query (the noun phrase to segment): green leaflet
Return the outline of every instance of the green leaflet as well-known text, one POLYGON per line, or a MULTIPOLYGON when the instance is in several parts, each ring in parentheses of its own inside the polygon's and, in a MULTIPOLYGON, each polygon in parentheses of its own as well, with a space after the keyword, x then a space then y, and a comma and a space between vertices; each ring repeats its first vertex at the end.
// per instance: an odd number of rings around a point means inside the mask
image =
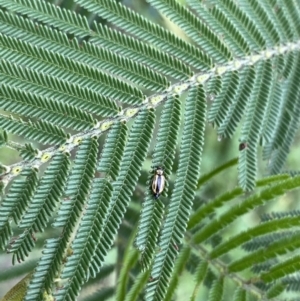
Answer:
POLYGON ((235 290, 235 291, 233 300, 236 301, 246 301, 246 291, 239 287, 235 290))
POLYGON ((219 127, 221 124, 221 120, 223 120, 227 114, 227 110, 229 110, 232 103, 234 103, 235 95, 237 88, 239 84, 239 78, 237 72, 230 72, 225 74, 225 75, 222 79, 222 83, 221 89, 219 93, 215 98, 207 116, 208 121, 214 125, 219 127))
POLYGON ((120 168, 120 164, 126 143, 127 133, 127 125, 122 123, 118 123, 113 126, 108 135, 97 169, 100 172, 104 173, 107 178, 115 181, 118 174, 120 168))
POLYGON ((267 298, 271 299, 278 296, 279 295, 283 292, 286 287, 281 281, 280 281, 276 283, 268 289, 267 294, 266 293, 267 298))
MULTIPOLYGON (((175 98, 170 98, 166 103, 161 117, 159 130, 157 136, 157 140, 152 163, 152 167, 154 168, 162 165, 166 179, 170 176, 172 167, 171 163, 174 159, 174 155, 176 150, 176 145, 180 120, 180 104, 179 100, 176 96, 175 98)), ((153 192, 149 189, 144 200, 140 218, 138 231, 135 242, 136 248, 142 252, 142 262, 143 268, 149 267, 156 248, 156 243, 160 227, 164 212, 164 206, 159 199, 156 201, 153 196, 153 192)), ((147 181, 150 187, 154 176, 152 171, 147 181)), ((168 185, 167 183, 161 196, 167 196, 168 185)))
POLYGON ((274 174, 280 172, 286 160, 287 154, 287 149, 289 149, 296 134, 296 129, 299 123, 299 119, 300 113, 299 107, 300 89, 298 85, 295 80, 299 75, 299 69, 300 61, 298 56, 295 65, 292 70, 294 79, 292 80, 288 90, 286 91, 284 96, 285 106, 286 110, 281 114, 279 123, 277 129, 273 148, 273 152, 269 168, 271 174, 274 174))
POLYGON ((261 279, 265 282, 270 282, 278 279, 289 274, 292 274, 296 272, 299 268, 299 254, 297 257, 297 255, 290 258, 282 261, 282 262, 271 267, 268 271, 264 272, 260 275, 261 279))
MULTIPOLYGON (((292 251, 298 248, 300 244, 299 237, 300 237, 299 233, 295 233, 289 237, 285 237, 279 240, 272 243, 264 249, 260 249, 233 262, 228 265, 228 271, 233 272, 240 271, 245 269, 249 267, 255 263, 257 264, 265 261, 269 259, 273 258, 278 254, 284 254, 288 251, 292 251)), ((288 271, 288 264, 286 264, 286 268, 288 271)))
POLYGON ((35 0, 24 0, 9 1, 1 0, 0 3, 1 6, 13 11, 17 12, 22 15, 26 15, 33 19, 36 19, 44 22, 50 26, 58 27, 68 32, 73 33, 80 36, 85 36, 89 29, 89 25, 86 18, 81 17, 80 15, 68 10, 55 6, 48 2, 42 2, 35 0))
POLYGON ((95 24, 95 32, 91 38, 91 42, 97 45, 100 44, 113 51, 117 50, 131 59, 137 60, 142 63, 166 75, 179 79, 183 79, 192 75, 193 73, 187 64, 184 63, 179 59, 175 57, 171 57, 165 52, 151 46, 146 43, 108 27, 100 24, 95 24), (110 39, 112 35, 115 39, 110 39))
POLYGON ((139 38, 160 48, 165 51, 167 51, 176 56, 188 64, 200 67, 204 69, 211 65, 211 58, 199 49, 177 37, 170 32, 159 26, 150 22, 126 7, 120 3, 112 2, 114 1, 98 0, 78 0, 77 2, 90 11, 95 11, 105 18, 109 18, 112 23, 117 23, 119 27, 124 27, 133 35, 139 34, 139 38))
POLYGON ((242 128, 240 142, 245 144, 245 149, 240 150, 239 163, 239 183, 242 188, 247 191, 253 189, 255 183, 257 164, 257 159, 256 152, 260 137, 262 134, 263 119, 264 120, 270 95, 270 85, 272 73, 271 63, 267 61, 266 63, 257 65, 257 79, 259 83, 252 92, 250 100, 247 105, 245 121, 242 128))
MULTIPOLYGON (((222 206, 226 202, 232 201, 235 198, 243 195, 243 191, 239 186, 230 191, 228 191, 213 199, 209 201, 198 209, 196 212, 191 215, 188 225, 188 229, 191 229, 196 226, 206 217, 210 214, 214 212, 214 210, 222 206)), ((261 187, 269 185, 275 182, 281 181, 290 178, 287 174, 280 175, 265 178, 256 182, 256 187, 261 187)), ((217 172, 221 171, 229 165, 230 167, 233 163, 237 163, 236 159, 230 161, 226 164, 222 165, 217 169, 213 171, 208 176, 217 172)), ((207 175, 204 175, 204 179, 205 179, 207 175)), ((199 180, 201 181, 202 176, 199 180)))
POLYGON ((13 113, 46 121, 57 125, 61 127, 65 127, 78 130, 85 130, 92 129, 96 123, 90 114, 80 110, 73 106, 63 104, 63 103, 45 97, 27 93, 25 91, 12 88, 10 86, 2 85, 0 100, 2 108, 13 113))
POLYGON ((200 164, 202 148, 204 141, 204 137, 206 106, 203 88, 200 86, 197 88, 192 89, 186 102, 185 113, 185 122, 181 144, 181 149, 179 163, 176 180, 174 185, 174 189, 163 226, 161 231, 159 247, 160 251, 156 254, 152 268, 151 275, 153 280, 147 285, 146 296, 147 300, 163 299, 166 293, 167 287, 163 284, 168 280, 171 275, 174 264, 178 251, 178 245, 182 240, 186 227, 194 195, 194 191, 197 181, 200 169, 200 164))
POLYGON ((60 128, 48 122, 44 121, 30 122, 32 121, 26 122, 20 119, 16 119, 12 117, 8 117, 1 115, 0 118, 0 128, 6 130, 6 131, 14 134, 21 135, 29 139, 37 140, 39 142, 43 144, 61 144, 65 142, 69 136, 60 128))
POLYGON ((26 92, 36 95, 36 97, 43 96, 78 108, 102 116, 109 116, 117 114, 119 111, 115 101, 88 87, 85 87, 79 84, 75 84, 60 78, 38 72, 32 69, 28 69, 21 66, 11 64, 7 61, 0 61, 1 79, 5 85, 19 89, 24 86, 26 86, 26 92))
POLYGON ((222 214, 219 218, 212 221, 197 232, 193 236, 193 242, 199 243, 207 239, 211 236, 216 233, 216 229, 220 231, 237 218, 251 209, 268 201, 273 199, 277 195, 282 195, 285 191, 299 187, 300 183, 300 176, 292 178, 280 182, 275 185, 265 189, 258 193, 246 199, 238 205, 232 206, 229 210, 222 214))
POLYGON ((227 111, 227 115, 223 120, 218 130, 218 134, 222 137, 226 137, 231 138, 235 132, 238 125, 244 114, 246 107, 247 101, 249 100, 255 80, 255 71, 254 67, 246 68, 240 72, 239 77, 240 82, 239 89, 236 93, 235 98, 235 102, 232 103, 230 107, 225 108, 227 111))
POLYGON ((15 223, 19 223, 23 215, 27 208, 27 205, 30 201, 36 190, 38 183, 38 179, 36 170, 24 170, 21 174, 22 178, 15 181, 11 187, 7 195, 4 199, 1 204, 0 217, 0 243, 1 249, 4 249, 12 235, 12 231, 10 223, 10 220, 13 219, 15 223))
POLYGON ((251 19, 244 10, 241 9, 239 5, 232 1, 224 0, 219 1, 213 0, 212 2, 218 6, 223 12, 226 16, 232 22, 235 27, 239 29, 240 34, 244 37, 252 52, 259 51, 259 49, 264 48, 266 43, 259 29, 255 23, 254 19, 251 19), (234 18, 231 17, 234 16, 234 18))
POLYGON ((25 230, 19 237, 15 238, 10 245, 9 252, 13 252, 13 262, 16 258, 19 261, 24 260, 34 246, 36 241, 35 233, 39 232, 43 232, 49 220, 60 201, 60 198, 65 188, 65 184, 68 176, 70 161, 66 154, 57 154, 52 161, 39 183, 30 201, 27 205, 26 211, 22 220, 18 223, 18 227, 25 230))
POLYGON ((143 292, 145 286, 149 279, 149 275, 150 273, 149 271, 145 271, 145 272, 140 273, 136 279, 134 284, 126 295, 125 301, 133 301, 138 300, 139 294, 143 292))
POLYGON ((11 38, 4 35, 0 35, 0 52, 3 59, 8 61, 12 64, 18 61, 22 60, 25 65, 30 68, 34 67, 39 72, 45 72, 53 76, 60 78, 66 78, 72 82, 95 90, 103 94, 108 97, 116 98, 117 97, 122 101, 126 100, 130 95, 133 103, 141 103, 144 97, 143 93, 137 88, 117 78, 103 72, 96 68, 69 58, 64 56, 59 53, 43 49, 17 39, 11 38), (11 51, 15 51, 15 55, 11 58, 11 51))
POLYGON ((98 144, 95 139, 86 139, 81 145, 76 155, 75 163, 67 182, 67 188, 65 193, 66 197, 61 204, 54 226, 59 227, 64 227, 62 234, 59 238, 52 239, 48 239, 41 258, 39 262, 28 289, 25 300, 37 300, 41 299, 43 290, 51 291, 54 279, 55 279, 60 271, 60 266, 67 256, 69 247, 68 245, 70 237, 76 226, 76 220, 81 215, 92 183, 97 161, 96 158, 98 144))
MULTIPOLYGON (((259 1, 205 0, 149 0, 152 12, 160 16, 160 25, 134 11, 124 2, 112 0, 83 0, 64 2, 63 8, 44 0, 0 0, 0 108, 0 144, 5 155, 12 150, 22 156, 23 161, 8 166, 1 161, 1 188, 4 196, 0 206, 0 246, 14 253, 13 261, 23 261, 35 245, 35 232, 43 232, 52 218, 59 236, 48 239, 28 289, 26 301, 41 300, 44 289, 58 300, 75 300, 88 279, 111 273, 114 266, 104 267, 105 256, 112 247, 119 227, 123 221, 128 232, 141 207, 141 218, 136 241, 137 251, 132 254, 130 263, 123 272, 118 289, 111 287, 98 291, 93 297, 106 299, 116 291, 119 299, 137 300, 146 285, 148 299, 169 300, 174 295, 179 273, 185 265, 190 252, 180 246, 185 233, 185 244, 202 260, 196 275, 192 300, 196 298, 201 283, 209 287, 208 299, 215 300, 225 299, 227 279, 231 279, 237 287, 234 299, 243 301, 255 294, 258 299, 275 298, 289 290, 299 290, 297 275, 291 275, 298 266, 298 254, 283 258, 276 255, 298 248, 298 212, 276 212, 262 218, 263 223, 239 233, 225 239, 222 231, 237 218, 287 191, 299 187, 299 179, 280 175, 257 181, 258 147, 263 146, 263 158, 269 161, 269 173, 277 174, 283 167, 299 126, 299 71, 300 1, 273 0, 259 1), (199 170, 202 157, 204 126, 207 120, 217 126, 219 140, 232 137, 240 127, 239 164, 239 187, 208 200, 205 190, 209 185, 197 192, 195 212, 189 220, 189 215, 196 189, 226 167, 222 166, 199 179, 199 170), (164 164, 167 184, 160 198, 154 202, 146 177, 137 182, 149 148, 156 137, 154 111, 162 109, 153 164, 164 164), (176 176, 172 175, 177 138, 181 134, 180 109, 185 92, 189 92, 179 157, 180 161, 176 176), (137 274, 135 264, 139 251, 145 272, 137 274), (248 256, 242 255, 230 260, 235 251, 248 252, 248 256), (240 201, 239 196, 242 201, 226 209, 228 202, 240 201), (130 288, 131 278, 138 275, 137 281, 130 288), (102 136, 107 132, 106 142, 102 145, 102 136), (209 109, 208 119, 205 115, 207 101, 209 109), (187 257, 176 257, 180 250, 187 257), (238 273, 251 266, 249 273, 238 273), (13 233, 18 225, 21 232, 13 233), (250 192, 257 185, 259 191, 250 192), (145 202, 140 201, 146 191, 145 202)), ((45 236, 38 236, 40 246, 45 236)))
POLYGON ((168 288, 166 295, 164 299, 166 301, 171 301, 173 297, 174 293, 180 282, 179 281, 180 277, 184 271, 185 266, 190 257, 191 253, 191 248, 187 246, 183 246, 183 247, 180 252, 176 261, 172 275, 169 283, 168 288))
POLYGON ((206 275, 208 265, 206 261, 201 261, 198 265, 196 269, 196 271, 195 280, 196 284, 191 297, 190 300, 191 301, 195 301, 197 296, 197 294, 199 290, 199 288, 203 281, 206 275))
MULTIPOLYGON (((129 238, 129 242, 127 246, 126 246, 123 254, 124 254, 122 263, 122 267, 119 274, 118 282, 118 286, 116 292, 116 301, 121 301, 125 300, 127 294, 128 282, 130 281, 131 271, 132 269, 136 264, 139 258, 138 254, 139 255, 137 250, 132 248, 132 245, 136 232, 135 230, 131 232, 131 236, 129 238)), ((133 297, 141 288, 137 283, 134 290, 132 286, 132 289, 136 292, 131 296, 133 297)), ((145 279, 145 275, 143 275, 139 280, 145 279)))
POLYGON ((27 20, 23 20, 15 16, 10 17, 2 12, 1 15, 10 26, 8 27, 3 26, 3 32, 11 32, 16 27, 21 31, 25 31, 26 37, 26 41, 30 43, 34 40, 33 45, 46 49, 50 49, 74 60, 80 61, 96 68, 105 70, 105 72, 115 74, 116 76, 123 77, 125 76, 136 84, 140 84, 146 88, 152 88, 159 86, 164 89, 168 82, 159 74, 152 72, 143 65, 139 64, 134 61, 130 61, 122 56, 108 51, 104 48, 97 47, 95 44, 87 43, 80 44, 74 39, 71 44, 67 36, 57 31, 52 30, 45 26, 39 25, 38 28, 31 22, 27 20))
POLYGON ((214 280, 212 287, 209 294, 208 299, 210 301, 217 301, 222 299, 224 287, 224 279, 222 278, 214 280))
POLYGON ((92 276, 93 275, 98 272, 101 267, 98 262, 103 262, 103 257, 111 246, 115 235, 124 214, 130 198, 125 192, 132 194, 139 174, 139 163, 144 160, 149 143, 149 132, 153 131, 154 119, 153 111, 143 111, 135 121, 124 150, 124 154, 120 166, 120 171, 119 175, 114 183, 114 188, 111 200, 109 206, 109 211, 106 217, 104 226, 101 234, 97 239, 99 247, 93 255, 94 257, 89 266, 89 270, 92 276))
POLYGON ((91 253, 95 252, 96 245, 94 243, 101 234, 108 208, 108 203, 112 194, 112 185, 105 179, 95 179, 92 188, 89 198, 86 203, 86 209, 75 238, 72 243, 71 248, 72 250, 76 250, 76 254, 74 256, 70 256, 62 272, 61 277, 63 279, 68 279, 68 283, 56 298, 62 298, 62 296, 67 294, 75 296, 80 288, 79 284, 83 284, 89 276, 86 270, 83 274, 82 267, 87 265, 88 262, 92 260, 91 253), (77 284, 76 289, 75 284, 77 284))
POLYGON ((190 11, 184 6, 175 1, 163 0, 150 0, 149 2, 160 11, 167 16, 181 27, 191 39, 195 41, 201 49, 202 49, 217 63, 223 63, 233 58, 230 50, 223 42, 218 39, 216 34, 199 18, 198 18, 190 11))
POLYGON ((292 225, 294 226, 298 226, 300 222, 298 217, 290 218, 292 217, 288 217, 284 219, 270 221, 259 225, 246 231, 247 232, 242 232, 236 236, 230 238, 228 242, 224 242, 219 245, 210 253, 210 257, 213 258, 218 257, 223 254, 228 252, 228 251, 241 245, 251 239, 253 239, 258 236, 266 234, 281 229, 285 229, 285 228, 289 229, 292 225))
POLYGON ((217 168, 206 174, 202 175, 201 176, 198 181, 197 185, 197 189, 201 188, 201 186, 207 182, 216 175, 228 168, 233 166, 237 164, 238 162, 238 158, 233 158, 235 159, 230 160, 222 165, 218 166, 217 168))

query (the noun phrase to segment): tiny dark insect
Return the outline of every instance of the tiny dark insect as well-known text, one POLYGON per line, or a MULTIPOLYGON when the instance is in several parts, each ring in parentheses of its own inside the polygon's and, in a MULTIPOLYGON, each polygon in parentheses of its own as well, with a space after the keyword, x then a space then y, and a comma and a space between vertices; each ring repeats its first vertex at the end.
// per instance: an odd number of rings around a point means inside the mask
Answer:
POLYGON ((152 191, 155 199, 158 199, 160 195, 163 191, 165 187, 165 176, 163 175, 164 171, 163 171, 162 167, 156 167, 155 172, 155 174, 152 181, 152 191))
POLYGON ((244 143, 240 143, 239 146, 239 151, 241 151, 245 149, 246 147, 247 149, 247 145, 248 146, 246 142, 242 142, 244 143))

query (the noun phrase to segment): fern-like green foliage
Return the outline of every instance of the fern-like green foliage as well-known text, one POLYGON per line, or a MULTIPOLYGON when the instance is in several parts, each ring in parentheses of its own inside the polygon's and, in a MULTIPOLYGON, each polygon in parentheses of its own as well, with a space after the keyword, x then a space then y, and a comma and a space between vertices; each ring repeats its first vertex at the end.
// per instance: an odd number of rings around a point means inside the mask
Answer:
MULTIPOLYGON (((98 281, 116 272, 118 284, 105 287, 84 300, 105 300, 113 295, 118 300, 142 300, 153 301, 172 300, 183 273, 191 273, 195 279, 187 299, 196 300, 207 286, 207 300, 224 300, 229 294, 236 301, 254 297, 265 300, 287 300, 291 291, 299 291, 299 211, 266 213, 261 216, 261 223, 239 230, 236 226, 244 215, 251 213, 300 185, 298 172, 281 174, 291 146, 296 136, 300 120, 300 2, 296 0, 215 0, 207 1, 149 0, 149 5, 162 17, 161 26, 117 0, 64 0, 61 7, 45 0, 0 0, 0 147, 4 150, 15 150, 21 159, 12 165, 1 159, 0 248, 12 254, 13 264, 25 261, 35 248, 42 248, 42 254, 35 263, 19 269, 30 274, 25 281, 14 288, 25 301, 56 300, 76 300, 87 282, 98 281), (218 140, 239 136, 239 156, 201 176, 200 170, 208 124, 216 128, 218 140), (199 190, 217 175, 238 163, 238 186, 206 200, 199 190), (260 147, 267 165, 265 178, 257 179, 260 147), (117 264, 106 265, 108 252, 116 247, 118 252, 117 264), (155 176, 160 179, 161 193, 155 198, 151 186, 155 176), (227 281, 231 281, 232 293, 228 293, 227 281), (159 167, 164 172, 159 178, 156 174, 159 167), (180 34, 171 28, 180 28, 180 34)), ((14 300, 10 292, 2 300, 14 300)))

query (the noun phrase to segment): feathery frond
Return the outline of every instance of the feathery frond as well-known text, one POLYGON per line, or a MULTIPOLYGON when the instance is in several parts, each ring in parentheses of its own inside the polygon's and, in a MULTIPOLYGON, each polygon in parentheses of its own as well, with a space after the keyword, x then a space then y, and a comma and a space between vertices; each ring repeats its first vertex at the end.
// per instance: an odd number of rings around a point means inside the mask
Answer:
MULTIPOLYGON (((180 104, 179 100, 176 96, 175 98, 170 98, 166 103, 161 117, 159 130, 157 136, 157 140, 152 165, 154 169, 159 166, 163 167, 164 175, 167 179, 171 174, 172 162, 174 158, 180 120, 180 104)), ((135 242, 137 248, 142 251, 142 263, 143 267, 148 267, 153 257, 155 251, 157 239, 164 211, 164 206, 161 202, 154 200, 153 192, 148 190, 144 201, 139 224, 137 236, 135 242), (152 223, 154 219, 156 222, 152 223)), ((153 174, 152 172, 148 180, 148 184, 150 187, 153 178, 153 174)), ((162 194, 162 195, 167 196, 166 192, 167 190, 167 184, 162 194)))
MULTIPOLYGON (((111 280, 86 300, 114 298, 120 300, 136 300, 143 296, 147 300, 171 300, 180 284, 180 276, 186 266, 195 279, 190 291, 191 300, 196 300, 203 284, 208 288, 208 300, 224 300, 229 294, 236 301, 244 301, 250 298, 284 300, 288 291, 299 291, 299 210, 288 208, 286 202, 274 213, 270 213, 269 206, 274 199, 300 186, 299 171, 281 174, 300 125, 300 87, 299 83, 300 57, 300 1, 276 0, 255 1, 212 0, 208 1, 149 0, 149 7, 160 15, 160 24, 137 12, 125 2, 110 0, 85 0, 57 1, 35 0, 0 0, 0 145, 1 151, 0 174, 0 247, 13 254, 13 262, 22 261, 45 241, 41 257, 22 285, 26 292, 25 300, 76 300, 86 282, 99 281, 115 272, 120 280, 116 285, 111 280), (239 156, 199 177, 203 153, 206 121, 215 127, 220 144, 227 138, 237 137, 239 141, 239 156), (223 171, 238 163, 238 187, 221 193, 208 183, 223 171), (159 166, 163 171, 160 194, 153 195, 151 185, 159 166), (267 172, 272 175, 258 180, 261 146, 263 159, 268 161, 267 172), (118 251, 117 264, 105 265, 105 257, 112 248, 118 251), (149 164, 146 153, 155 145, 151 159, 152 171, 146 175, 149 164), (248 212, 253 215, 246 223, 240 222, 248 212), (261 222, 249 225, 248 221, 256 222, 254 216, 261 215, 261 222), (160 113, 156 128, 155 110, 160 113), (235 285, 226 285, 229 279, 235 285), (183 123, 181 111, 184 107, 183 123)), ((227 175, 221 181, 232 181, 227 175)))
POLYGON ((205 95, 202 86, 199 86, 198 89, 195 88, 190 91, 186 104, 185 113, 185 122, 181 144, 181 154, 174 188, 166 217, 161 232, 159 245, 160 251, 156 254, 152 268, 151 275, 153 281, 148 284, 146 297, 150 300, 163 299, 166 293, 166 288, 165 284, 171 275, 172 270, 178 251, 178 246, 181 242, 183 236, 183 232, 186 227, 194 194, 194 190, 196 186, 199 173, 202 148, 204 141, 203 135, 204 131, 206 111, 205 95))

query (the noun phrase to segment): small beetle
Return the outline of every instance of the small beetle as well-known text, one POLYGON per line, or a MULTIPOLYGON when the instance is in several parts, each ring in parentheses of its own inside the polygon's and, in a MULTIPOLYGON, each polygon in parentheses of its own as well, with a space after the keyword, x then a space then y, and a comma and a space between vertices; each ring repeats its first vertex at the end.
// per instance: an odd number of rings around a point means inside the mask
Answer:
POLYGON ((163 191, 165 187, 165 177, 163 174, 164 171, 163 171, 162 167, 156 167, 155 174, 152 181, 152 188, 153 194, 156 200, 157 199, 158 199, 160 195, 163 191))

